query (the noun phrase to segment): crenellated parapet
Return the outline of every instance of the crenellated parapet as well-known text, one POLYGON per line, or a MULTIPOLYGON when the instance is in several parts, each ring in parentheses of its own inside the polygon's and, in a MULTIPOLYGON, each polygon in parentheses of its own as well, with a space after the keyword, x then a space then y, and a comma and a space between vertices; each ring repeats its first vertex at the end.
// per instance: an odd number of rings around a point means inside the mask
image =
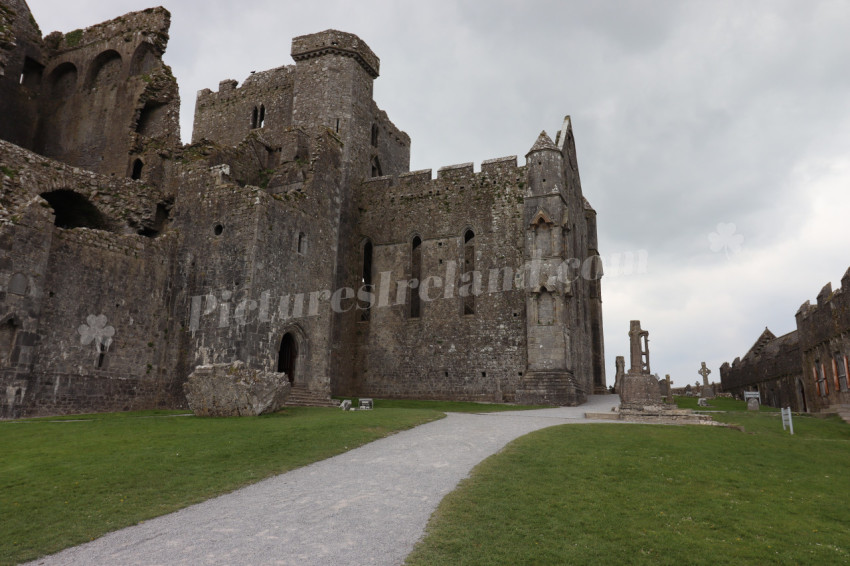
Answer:
POLYGON ((297 37, 292 40, 291 54, 294 61, 303 61, 313 58, 331 54, 351 57, 361 65, 372 78, 377 78, 379 74, 380 61, 366 43, 354 34, 333 30, 326 30, 322 32, 297 37))

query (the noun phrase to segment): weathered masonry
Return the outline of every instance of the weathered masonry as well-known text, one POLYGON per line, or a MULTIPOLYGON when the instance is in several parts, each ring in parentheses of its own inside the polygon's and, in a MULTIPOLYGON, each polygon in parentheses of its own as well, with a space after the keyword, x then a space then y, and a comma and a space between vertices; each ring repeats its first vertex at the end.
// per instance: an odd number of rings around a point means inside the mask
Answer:
POLYGON ((571 121, 567 118, 553 140, 542 132, 520 164, 515 156, 485 161, 478 172, 469 164, 409 172, 410 140, 373 101, 372 90, 380 68, 378 56, 356 35, 330 30, 293 39, 292 65, 252 74, 241 85, 231 79, 198 93, 191 145, 180 144, 177 82, 163 60, 171 15, 162 7, 136 12, 89 28, 43 37, 23 0, 0 1, 0 417, 183 406, 182 384, 197 365, 242 361, 249 368, 285 372, 302 397, 322 399, 332 394, 575 404, 605 387, 600 278, 595 212, 582 194, 571 121))
POLYGON ((850 284, 850 268, 842 278, 840 288, 834 290, 829 282, 821 290, 814 305, 807 301, 796 312, 796 330, 777 338, 767 328, 753 346, 742 358, 736 358, 732 364, 724 363, 721 367, 722 389, 738 394, 746 390, 759 390, 762 403, 777 407, 790 407, 795 411, 805 412, 842 411, 850 405, 850 388, 847 383, 850 371, 850 284))

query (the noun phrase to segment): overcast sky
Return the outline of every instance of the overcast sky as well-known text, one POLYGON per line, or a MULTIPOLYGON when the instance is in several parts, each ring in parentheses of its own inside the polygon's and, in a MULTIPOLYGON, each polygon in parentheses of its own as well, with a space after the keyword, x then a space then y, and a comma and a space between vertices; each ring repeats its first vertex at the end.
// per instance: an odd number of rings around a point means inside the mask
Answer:
MULTIPOLYGON (((554 137, 566 113, 572 117, 584 193, 598 212, 599 244, 603 257, 646 250, 646 273, 603 278, 603 310, 608 384, 614 383, 614 356, 628 356, 628 320, 639 319, 650 332, 651 371, 670 375, 677 386, 701 380, 697 371, 704 360, 719 382, 719 365, 745 353, 767 325, 777 336, 795 329, 794 312, 831 280, 836 288, 850 263, 850 3, 806 1, 584 2, 530 0, 420 1, 280 1, 165 0, 172 15, 171 39, 165 57, 181 86, 183 139, 190 138, 196 92, 229 77, 242 82, 250 73, 292 63, 289 53, 291 37, 333 28, 358 34, 381 59, 381 75, 375 82, 375 101, 412 140, 411 168, 415 170, 473 161, 477 171, 483 159, 526 153, 542 129, 554 137)), ((71 31, 154 5, 140 0, 28 0, 43 33, 71 31)))

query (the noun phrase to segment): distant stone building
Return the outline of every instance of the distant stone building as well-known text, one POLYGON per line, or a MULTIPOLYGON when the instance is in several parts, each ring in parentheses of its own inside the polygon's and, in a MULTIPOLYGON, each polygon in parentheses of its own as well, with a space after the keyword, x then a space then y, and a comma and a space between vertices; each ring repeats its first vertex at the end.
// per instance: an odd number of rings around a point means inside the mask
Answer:
POLYGON ((171 17, 163 7, 134 12, 94 27, 43 37, 23 0, 0 0, 0 255, 0 417, 70 412, 183 406, 183 383, 196 366, 241 361, 249 368, 286 372, 297 392, 320 399, 333 394, 576 404, 605 387, 600 278, 595 212, 582 194, 571 122, 568 117, 554 140, 542 133, 519 166, 515 156, 485 161, 477 174, 470 163, 410 173, 410 140, 372 100, 372 85, 379 72, 379 59, 358 36, 332 30, 293 39, 291 54, 296 64, 253 74, 241 85, 231 79, 198 93, 191 145, 180 144, 178 83, 162 60, 171 17))
POLYGON ((776 338, 767 328, 745 356, 721 367, 721 379, 724 390, 740 395, 744 390, 759 390, 762 404, 778 407, 790 406, 793 410, 815 412, 834 409, 850 403, 850 391, 848 387, 848 356, 850 352, 850 268, 842 278, 842 287, 834 291, 829 283, 818 293, 816 306, 806 301, 796 313, 797 330, 776 338))

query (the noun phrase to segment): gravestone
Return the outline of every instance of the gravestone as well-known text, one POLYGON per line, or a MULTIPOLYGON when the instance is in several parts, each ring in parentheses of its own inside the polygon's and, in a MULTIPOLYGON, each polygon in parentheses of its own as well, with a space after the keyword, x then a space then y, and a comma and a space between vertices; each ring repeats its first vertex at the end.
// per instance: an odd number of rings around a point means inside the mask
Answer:
POLYGON ((755 391, 745 391, 744 394, 745 399, 747 402, 747 409, 753 411, 759 411, 760 396, 759 392, 755 391))
POLYGON ((345 411, 351 410, 352 405, 351 401, 346 399, 341 402, 339 408, 345 411))
POLYGON ((359 401, 359 409, 362 410, 369 410, 373 409, 373 400, 370 398, 361 398, 359 401))

